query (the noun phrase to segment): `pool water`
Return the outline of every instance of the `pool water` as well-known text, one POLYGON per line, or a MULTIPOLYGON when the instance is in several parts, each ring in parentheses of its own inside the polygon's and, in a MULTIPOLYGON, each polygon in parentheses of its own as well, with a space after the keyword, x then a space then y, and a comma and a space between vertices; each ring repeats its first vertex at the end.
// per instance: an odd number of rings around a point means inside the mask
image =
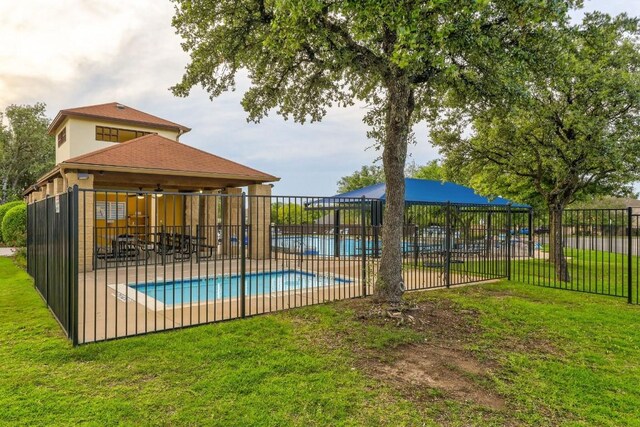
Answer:
MULTIPOLYGON (((275 248, 304 255, 326 256, 330 257, 335 255, 335 241, 333 235, 295 235, 293 236, 278 236, 273 238, 272 245, 275 248)), ((362 256, 362 238, 340 236, 339 250, 341 256, 362 256)), ((371 255, 375 253, 376 246, 371 236, 366 242, 365 250, 367 255, 371 255)), ((407 253, 413 251, 413 243, 405 241, 403 244, 403 252, 407 253)), ((430 245, 424 243, 420 246, 429 246, 440 247, 444 244, 440 241, 439 243, 430 245)), ((382 249, 382 243, 379 239, 378 246, 378 254, 382 249)))
MULTIPOLYGON (((237 297, 240 293, 241 275, 232 275, 205 278, 178 280, 159 283, 146 283, 130 285, 130 287, 166 305, 186 304, 219 300, 237 297)), ((245 275, 245 290, 247 296, 253 296, 295 290, 332 286, 343 283, 351 283, 350 280, 296 270, 284 270, 271 272, 251 273, 245 275)))
MULTIPOLYGON (((335 256, 335 241, 333 235, 298 235, 296 236, 279 236, 273 239, 273 247, 280 249, 284 249, 291 252, 300 253, 304 255, 331 256, 335 256)), ((361 239, 357 238, 340 236, 339 250, 341 256, 358 256, 362 254, 362 246, 361 239)), ((372 254, 375 249, 375 244, 372 240, 368 240, 365 247, 368 254, 372 254)), ((377 250, 381 251, 382 245, 379 241, 377 250)))

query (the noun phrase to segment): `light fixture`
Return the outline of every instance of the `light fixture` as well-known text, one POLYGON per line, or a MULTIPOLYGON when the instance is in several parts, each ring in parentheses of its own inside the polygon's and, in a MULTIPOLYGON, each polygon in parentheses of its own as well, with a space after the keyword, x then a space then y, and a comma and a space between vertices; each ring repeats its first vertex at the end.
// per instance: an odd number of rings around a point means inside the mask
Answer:
POLYGON ((78 173, 77 177, 78 177, 79 180, 85 180, 89 179, 89 174, 87 173, 78 173))
POLYGON ((156 196, 158 198, 163 196, 162 192, 164 191, 160 186, 158 183, 155 190, 154 188, 154 192, 157 193, 156 196))
POLYGON ((145 196, 144 195, 142 192, 142 187, 139 187, 140 192, 137 194, 137 198, 140 199, 144 199, 145 196))

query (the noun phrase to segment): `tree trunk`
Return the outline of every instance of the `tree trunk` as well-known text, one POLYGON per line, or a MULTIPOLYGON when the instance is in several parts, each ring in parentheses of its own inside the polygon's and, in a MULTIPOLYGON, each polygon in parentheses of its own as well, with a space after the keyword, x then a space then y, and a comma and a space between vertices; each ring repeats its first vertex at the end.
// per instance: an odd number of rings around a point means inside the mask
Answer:
POLYGON ((564 204, 554 204, 549 207, 549 217, 550 221, 549 234, 550 238, 549 245, 549 260, 554 264, 556 279, 563 282, 568 282, 571 280, 569 274, 567 261, 564 252, 563 229, 563 218, 564 204))
POLYGON ((405 201, 405 190, 404 171, 406 159, 408 139, 411 128, 411 117, 414 107, 413 91, 407 79, 400 77, 387 82, 387 98, 383 155, 383 165, 386 182, 386 202, 383 219, 382 235, 383 247, 377 279, 374 292, 374 299, 380 302, 399 303, 404 292, 402 244, 405 201))

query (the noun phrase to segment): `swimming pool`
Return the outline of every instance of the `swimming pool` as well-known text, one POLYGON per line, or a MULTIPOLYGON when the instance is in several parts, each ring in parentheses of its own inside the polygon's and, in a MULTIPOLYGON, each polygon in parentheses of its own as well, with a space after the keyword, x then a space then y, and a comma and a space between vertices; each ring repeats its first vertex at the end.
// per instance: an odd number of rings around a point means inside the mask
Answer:
MULTIPOLYGON (((305 255, 309 255, 326 256, 330 257, 335 255, 335 241, 333 235, 286 235, 282 236, 277 236, 272 239, 272 246, 275 248, 305 255)), ((362 238, 342 236, 341 234, 339 245, 340 256, 360 256, 362 253, 362 238)), ((371 237, 366 240, 365 250, 367 255, 374 254, 376 247, 375 243, 371 237)), ((426 248, 439 248, 443 246, 443 242, 431 243, 425 241, 420 245, 423 250, 426 248)), ((405 241, 403 244, 403 252, 408 253, 413 251, 414 246, 412 242, 405 241)), ((378 246, 378 251, 382 251, 382 243, 379 239, 378 246)))
MULTIPOLYGON (((178 280, 159 283, 145 283, 129 285, 130 287, 166 305, 187 304, 234 298, 240 294, 241 275, 232 275, 203 278, 178 280)), ((352 283, 347 279, 296 270, 284 270, 271 272, 249 273, 245 275, 245 288, 247 296, 253 296, 288 291, 331 286, 341 284, 352 283)))

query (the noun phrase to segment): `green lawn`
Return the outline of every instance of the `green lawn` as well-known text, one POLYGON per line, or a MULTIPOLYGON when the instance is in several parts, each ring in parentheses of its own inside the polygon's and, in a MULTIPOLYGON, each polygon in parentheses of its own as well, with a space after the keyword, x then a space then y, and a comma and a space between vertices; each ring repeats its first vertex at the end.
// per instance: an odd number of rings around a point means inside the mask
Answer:
MULTIPOLYGON (((419 323, 406 323, 366 314, 371 306, 367 299, 293 310, 288 312, 72 348, 37 294, 28 276, 7 257, 0 260, 0 425, 78 424, 113 425, 352 425, 640 425, 640 306, 629 306, 621 299, 504 283, 411 294, 406 299, 423 308, 419 323), (426 357, 449 346, 485 371, 472 373, 459 371, 468 386, 499 398, 504 404, 492 408, 444 389, 398 380, 398 376, 385 375, 388 366, 401 366, 403 356, 426 357)), ((458 370, 455 359, 444 362, 451 373, 458 370)), ((434 375, 425 363, 424 376, 434 375)))

